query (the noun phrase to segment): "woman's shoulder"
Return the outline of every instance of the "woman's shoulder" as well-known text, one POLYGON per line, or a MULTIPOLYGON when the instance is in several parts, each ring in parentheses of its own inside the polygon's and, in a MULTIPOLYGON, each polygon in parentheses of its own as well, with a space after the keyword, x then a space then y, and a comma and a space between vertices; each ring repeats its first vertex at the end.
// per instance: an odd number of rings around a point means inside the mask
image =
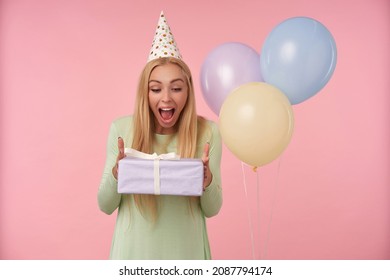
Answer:
POLYGON ((133 135, 133 116, 131 115, 125 115, 127 116, 122 116, 117 118, 112 121, 111 128, 112 131, 115 131, 115 135, 119 136, 123 138, 125 142, 125 146, 127 146, 131 143, 133 135))
POLYGON ((198 128, 199 134, 198 134, 201 140, 203 138, 208 140, 208 141, 214 138, 219 137, 219 129, 217 123, 213 121, 200 116, 198 116, 198 128))
POLYGON ((133 123, 133 116, 131 115, 125 115, 127 116, 122 116, 118 117, 112 121, 113 124, 120 127, 121 126, 128 126, 133 123))
POLYGON ((213 130, 212 131, 218 130, 218 126, 216 122, 213 121, 202 116, 198 116, 198 124, 201 128, 213 130))
POLYGON ((207 120, 208 125, 213 131, 218 130, 218 127, 217 123, 211 120, 207 120))
POLYGON ((132 128, 133 122, 133 116, 131 115, 127 115, 125 116, 120 116, 113 120, 111 126, 116 128, 115 129, 119 132, 127 131, 132 128))

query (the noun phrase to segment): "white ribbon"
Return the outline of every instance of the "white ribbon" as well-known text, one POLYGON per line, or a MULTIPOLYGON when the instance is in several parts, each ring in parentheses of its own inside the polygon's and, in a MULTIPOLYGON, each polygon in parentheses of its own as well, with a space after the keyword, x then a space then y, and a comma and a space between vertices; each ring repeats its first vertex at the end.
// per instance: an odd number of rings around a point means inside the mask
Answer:
POLYGON ((147 159, 154 160, 154 193, 155 195, 159 195, 161 194, 160 183, 160 166, 159 164, 160 160, 179 160, 180 156, 173 152, 170 153, 157 155, 156 153, 150 154, 145 153, 135 150, 131 148, 126 148, 125 151, 126 156, 142 159, 147 159))
POLYGON ((180 156, 173 152, 170 153, 157 155, 156 153, 150 154, 144 153, 131 148, 125 148, 125 152, 126 156, 134 157, 144 159, 151 159, 156 160, 154 159, 173 160, 179 160, 180 158, 180 156))

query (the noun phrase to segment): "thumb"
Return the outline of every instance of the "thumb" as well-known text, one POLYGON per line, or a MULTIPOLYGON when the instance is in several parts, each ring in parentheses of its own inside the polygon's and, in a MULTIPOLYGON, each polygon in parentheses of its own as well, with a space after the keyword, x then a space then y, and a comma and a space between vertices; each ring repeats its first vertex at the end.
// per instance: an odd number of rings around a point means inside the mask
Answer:
POLYGON ((208 164, 209 158, 209 152, 210 146, 209 142, 207 142, 204 147, 202 158, 202 160, 204 164, 208 164))
POLYGON ((125 157, 124 156, 124 142, 122 138, 120 137, 118 137, 118 147, 119 153, 118 157, 121 158, 125 157))

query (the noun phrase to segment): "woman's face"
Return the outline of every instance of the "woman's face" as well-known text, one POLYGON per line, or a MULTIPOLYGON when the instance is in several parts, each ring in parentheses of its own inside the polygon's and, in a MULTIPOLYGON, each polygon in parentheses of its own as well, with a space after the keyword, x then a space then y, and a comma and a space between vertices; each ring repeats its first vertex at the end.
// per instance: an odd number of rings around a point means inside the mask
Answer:
POLYGON ((175 64, 169 63, 167 64, 155 67, 151 73, 149 80, 149 90, 148 95, 150 108, 153 112, 156 131, 155 132, 159 134, 171 134, 175 133, 177 129, 175 125, 176 124, 183 109, 186 103, 188 95, 188 88, 185 77, 180 67, 175 64))

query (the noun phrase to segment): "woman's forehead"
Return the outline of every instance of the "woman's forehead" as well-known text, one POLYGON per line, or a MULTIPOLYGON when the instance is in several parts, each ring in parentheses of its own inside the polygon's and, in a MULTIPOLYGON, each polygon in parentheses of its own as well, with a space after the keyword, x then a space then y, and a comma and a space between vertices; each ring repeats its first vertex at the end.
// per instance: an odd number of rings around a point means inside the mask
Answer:
POLYGON ((149 78, 149 83, 152 82, 170 83, 175 82, 185 81, 185 77, 182 70, 178 65, 169 63, 171 64, 166 64, 155 67, 151 73, 151 74, 149 78))

